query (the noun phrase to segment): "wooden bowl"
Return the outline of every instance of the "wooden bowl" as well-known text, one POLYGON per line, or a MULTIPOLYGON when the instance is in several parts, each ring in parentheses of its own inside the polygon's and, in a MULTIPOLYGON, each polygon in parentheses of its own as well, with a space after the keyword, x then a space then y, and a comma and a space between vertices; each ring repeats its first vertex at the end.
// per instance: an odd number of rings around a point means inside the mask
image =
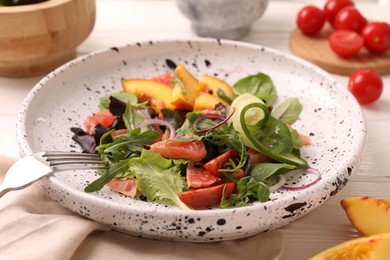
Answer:
POLYGON ((74 58, 76 54, 76 48, 80 43, 86 39, 91 32, 95 24, 96 12, 95 0, 50 0, 42 3, 19 6, 0 7, 0 76, 23 77, 46 74, 66 62, 74 58))

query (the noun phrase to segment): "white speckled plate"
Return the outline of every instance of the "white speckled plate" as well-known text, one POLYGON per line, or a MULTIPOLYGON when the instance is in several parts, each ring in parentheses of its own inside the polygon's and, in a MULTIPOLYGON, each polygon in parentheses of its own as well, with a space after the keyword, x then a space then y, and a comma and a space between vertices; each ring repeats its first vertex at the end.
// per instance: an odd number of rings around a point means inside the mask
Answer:
MULTIPOLYGON (((121 90, 120 79, 125 78, 143 77, 148 78, 169 71, 169 62, 182 63, 197 77, 204 73, 213 74, 231 83, 244 76, 262 71, 272 77, 281 101, 288 96, 297 96, 303 105, 303 112, 299 121, 295 124, 298 129, 312 137, 313 144, 302 149, 302 155, 312 167, 316 168, 322 173, 322 179, 316 184, 305 190, 295 191, 281 190, 271 194, 271 200, 265 203, 254 203, 246 207, 231 209, 218 209, 195 211, 183 211, 173 206, 171 207, 131 199, 111 191, 107 188, 92 194, 85 193, 82 188, 98 176, 92 171, 62 172, 43 180, 43 186, 50 196, 62 205, 83 216, 106 224, 113 228, 139 237, 183 241, 207 242, 236 239, 253 235, 283 226, 313 210, 334 195, 346 184, 358 162, 364 148, 366 137, 365 123, 360 108, 348 91, 324 71, 308 63, 296 58, 262 46, 221 40, 202 39, 191 41, 174 41, 140 42, 121 47, 114 47, 78 58, 64 65, 41 80, 33 89, 24 102, 18 119, 17 134, 24 155, 46 150, 80 150, 71 137, 70 127, 77 126, 81 127, 86 116, 97 111, 98 99, 108 93, 121 90)), ((311 181, 303 178, 302 182, 311 181)))

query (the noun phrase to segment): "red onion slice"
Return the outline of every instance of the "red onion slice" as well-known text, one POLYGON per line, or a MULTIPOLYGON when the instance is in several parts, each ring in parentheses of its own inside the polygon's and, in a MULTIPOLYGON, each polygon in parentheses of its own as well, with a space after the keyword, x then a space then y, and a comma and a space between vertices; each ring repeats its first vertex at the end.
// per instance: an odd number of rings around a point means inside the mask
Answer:
POLYGON ((176 135, 176 131, 173 125, 165 120, 159 119, 153 118, 155 119, 148 119, 144 121, 140 124, 139 123, 139 127, 144 127, 142 126, 157 124, 166 126, 169 130, 170 131, 170 135, 169 139, 171 139, 175 137, 176 135))
POLYGON ((312 182, 300 186, 294 185, 289 185, 285 183, 280 187, 287 190, 293 190, 297 191, 298 190, 302 190, 310 187, 317 183, 321 180, 321 175, 319 171, 313 168, 308 168, 306 169, 299 169, 288 172, 284 174, 284 177, 287 179, 295 175, 298 175, 299 173, 300 172, 304 174, 308 174, 316 176, 315 177, 315 179, 311 181, 312 182))

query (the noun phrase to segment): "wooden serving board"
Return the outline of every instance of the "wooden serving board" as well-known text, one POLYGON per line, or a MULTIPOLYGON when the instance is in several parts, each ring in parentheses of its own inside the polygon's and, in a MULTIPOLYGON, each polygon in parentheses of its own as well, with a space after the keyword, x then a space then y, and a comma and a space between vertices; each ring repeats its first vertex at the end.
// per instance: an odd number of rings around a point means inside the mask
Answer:
POLYGON ((330 49, 328 42, 328 37, 333 30, 330 26, 326 26, 318 35, 309 37, 305 35, 297 28, 292 31, 290 38, 290 46, 292 51, 295 55, 313 63, 331 73, 343 75, 349 75, 353 72, 359 69, 372 69, 381 74, 385 74, 390 73, 390 51, 380 55, 371 54, 364 48, 355 56, 351 58, 341 58, 330 49))

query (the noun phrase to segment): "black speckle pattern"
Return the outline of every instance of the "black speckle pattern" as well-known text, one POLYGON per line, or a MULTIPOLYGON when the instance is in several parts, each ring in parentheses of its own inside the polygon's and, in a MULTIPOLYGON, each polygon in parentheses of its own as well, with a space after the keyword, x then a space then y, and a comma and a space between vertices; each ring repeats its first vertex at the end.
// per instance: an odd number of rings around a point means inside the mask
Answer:
POLYGON ((226 224, 226 220, 224 219, 218 219, 217 221, 217 225, 222 226, 226 224))
MULTIPOLYGON (((304 61, 266 47, 245 43, 226 41, 219 39, 201 39, 192 41, 155 41, 139 42, 110 48, 80 57, 62 66, 42 79, 32 90, 23 103, 17 122, 17 134, 21 149, 24 154, 47 150, 79 150, 72 140, 71 126, 82 127, 85 117, 97 111, 98 100, 103 95, 121 90, 121 78, 148 78, 167 71, 182 63, 198 77, 205 73, 217 76, 231 84, 246 75, 262 72, 270 75, 277 89, 280 100, 293 96, 298 97, 303 105, 303 111, 295 127, 312 138, 312 144, 302 149, 302 156, 321 173, 321 180, 310 188, 294 191, 281 189, 272 193, 267 203, 254 203, 248 206, 234 209, 214 209, 194 211, 183 211, 174 206, 147 202, 143 200, 134 200, 105 188, 95 193, 84 193, 83 187, 98 177, 95 171, 74 171, 64 172, 42 180, 42 186, 52 198, 65 207, 83 216, 105 224, 115 229, 138 237, 156 239, 199 242, 215 242, 241 238, 272 230, 287 224, 313 210, 324 203, 346 185, 360 159, 366 140, 366 125, 359 106, 349 92, 324 71, 304 61)), ((310 176, 300 176, 295 182, 301 183, 310 182, 310 176)))
POLYGON ((176 68, 177 64, 170 59, 166 59, 165 62, 169 69, 175 70, 174 69, 176 68))

